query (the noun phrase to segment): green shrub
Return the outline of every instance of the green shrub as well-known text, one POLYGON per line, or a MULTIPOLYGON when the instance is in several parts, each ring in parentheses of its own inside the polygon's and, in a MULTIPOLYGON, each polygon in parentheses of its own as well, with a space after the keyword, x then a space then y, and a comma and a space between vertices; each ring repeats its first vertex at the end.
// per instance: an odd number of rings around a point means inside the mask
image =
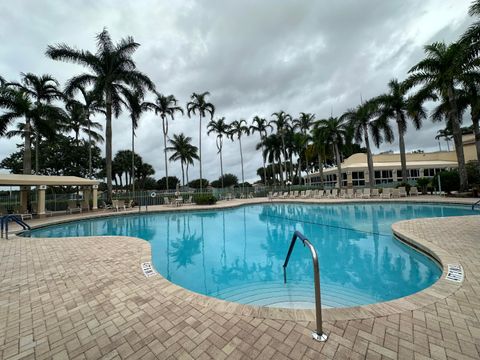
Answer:
POLYGON ((428 189, 428 187, 430 183, 430 180, 431 179, 423 177, 425 178, 418 178, 417 181, 417 187, 421 190, 422 194, 426 194, 428 189))
POLYGON ((216 203, 217 202, 217 198, 214 196, 210 194, 198 194, 200 195, 195 195, 193 198, 194 202, 198 205, 212 205, 216 203))
POLYGON ((434 187, 438 190, 438 177, 440 177, 441 189, 449 194, 453 191, 459 190, 460 186, 460 178, 457 170, 453 170, 451 171, 441 171, 435 175, 432 182, 434 187))
POLYGON ((471 185, 480 185, 480 162, 478 161, 469 161, 466 165, 467 174, 468 178, 468 183, 471 185))

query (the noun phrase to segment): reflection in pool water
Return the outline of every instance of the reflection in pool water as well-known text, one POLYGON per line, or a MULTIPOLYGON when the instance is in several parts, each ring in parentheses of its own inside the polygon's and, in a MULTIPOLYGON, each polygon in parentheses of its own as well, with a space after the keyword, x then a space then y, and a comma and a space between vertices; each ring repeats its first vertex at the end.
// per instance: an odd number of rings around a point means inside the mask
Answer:
POLYGON ((32 232, 32 236, 40 237, 98 235, 123 235, 140 237, 151 242, 153 263, 157 271, 174 283, 196 292, 232 301, 249 304, 290 307, 313 307, 313 274, 310 254, 299 243, 294 250, 289 264, 287 285, 283 283, 283 264, 293 232, 298 230, 305 234, 318 251, 321 271, 322 299, 325 306, 337 307, 352 306, 390 300, 411 294, 431 285, 440 277, 442 271, 432 260, 393 238, 390 225, 398 220, 427 217, 468 215, 473 213, 468 207, 424 204, 382 203, 319 205, 283 203, 245 206, 232 209, 209 211, 141 214, 80 221, 39 229, 32 232))

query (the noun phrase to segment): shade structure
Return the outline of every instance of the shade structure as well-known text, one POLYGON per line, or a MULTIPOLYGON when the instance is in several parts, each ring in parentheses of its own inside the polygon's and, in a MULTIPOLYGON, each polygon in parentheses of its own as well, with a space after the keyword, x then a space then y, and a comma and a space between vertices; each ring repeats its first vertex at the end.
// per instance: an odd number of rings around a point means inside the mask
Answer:
POLYGON ((35 175, 13 174, 0 174, 0 186, 38 186, 42 185, 49 186, 91 186, 100 184, 98 180, 92 180, 79 177, 71 176, 57 176, 35 175))

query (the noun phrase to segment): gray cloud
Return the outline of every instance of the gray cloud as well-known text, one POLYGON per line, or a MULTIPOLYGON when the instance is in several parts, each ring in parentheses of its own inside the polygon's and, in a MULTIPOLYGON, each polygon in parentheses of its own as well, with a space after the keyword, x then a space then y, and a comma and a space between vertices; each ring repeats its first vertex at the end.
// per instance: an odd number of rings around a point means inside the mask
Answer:
MULTIPOLYGON (((219 116, 224 116, 230 121, 242 118, 249 120, 256 114, 269 118, 271 113, 282 109, 296 116, 301 111, 317 113, 317 118, 329 116, 331 111, 336 115, 359 103, 361 96, 365 99, 385 91, 388 80, 394 77, 404 79, 410 67, 423 57, 423 44, 439 40, 454 41, 472 20, 467 17, 468 2, 430 0, 424 2, 375 0, 367 2, 350 1, 334 2, 298 0, 294 1, 190 1, 172 2, 148 0, 136 2, 96 1, 30 1, 2 3, 0 7, 4 19, 0 25, 0 74, 9 79, 17 79, 20 72, 51 73, 62 82, 83 69, 79 66, 51 61, 43 56, 47 45, 62 42, 81 48, 94 49, 94 36, 106 25, 115 40, 130 34, 142 45, 134 56, 140 68, 154 80, 160 92, 175 95, 184 105, 192 92, 210 91, 219 116)), ((164 175, 160 121, 152 114, 144 114, 137 135, 137 150, 145 160, 154 165, 157 178, 164 175)), ((410 150, 421 148, 432 150, 439 147, 433 136, 441 125, 426 121, 423 132, 408 131, 407 145, 410 150)), ((204 173, 210 180, 219 177, 219 163, 213 136, 206 137, 206 121, 203 123, 203 142, 204 173)), ((243 140, 246 179, 256 179, 256 169, 262 165, 260 153, 254 150, 259 137, 255 135, 243 140)), ((198 119, 179 116, 171 122, 170 134, 184 132, 198 144, 198 119)), ((129 118, 124 114, 114 122, 114 150, 129 148, 129 118)), ((225 171, 240 175, 238 142, 225 141, 225 171)), ((0 139, 0 159, 15 150, 15 142, 0 139)), ((378 151, 397 150, 397 143, 383 145, 378 151)), ((180 176, 179 164, 170 163, 171 172, 180 176)), ((198 177, 198 164, 190 172, 190 179, 198 177)))

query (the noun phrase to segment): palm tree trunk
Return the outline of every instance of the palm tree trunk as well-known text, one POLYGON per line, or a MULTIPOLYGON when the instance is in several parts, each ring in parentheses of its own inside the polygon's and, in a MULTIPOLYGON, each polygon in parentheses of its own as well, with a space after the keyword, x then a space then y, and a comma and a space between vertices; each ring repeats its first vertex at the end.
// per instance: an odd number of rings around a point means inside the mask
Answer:
POLYGON ((167 192, 169 190, 168 181, 168 171, 167 152, 167 147, 166 140, 167 142, 168 123, 166 126, 166 120, 163 115, 162 118, 162 122, 164 142, 164 156, 165 164, 166 184, 166 188, 167 192))
POLYGON ((182 176, 182 181, 184 187, 185 185, 185 177, 184 168, 184 164, 182 160, 181 162, 182 176))
POLYGON ((200 112, 199 131, 199 157, 200 175, 200 192, 203 192, 203 186, 202 167, 202 148, 201 143, 202 135, 201 131, 202 129, 201 125, 202 121, 202 116, 200 112))
POLYGON ((90 122, 88 112, 87 112, 86 116, 86 120, 88 128, 88 143, 89 141, 88 154, 89 158, 88 163, 88 178, 91 179, 92 177, 92 146, 90 122))
POLYGON ((278 162, 279 167, 278 170, 279 168, 279 173, 280 183, 283 187, 284 183, 283 176, 283 170, 282 166, 281 157, 279 157, 278 162))
POLYGON ((131 168, 131 173, 132 189, 132 193, 136 192, 135 191, 135 165, 134 161, 135 155, 134 157, 135 145, 135 140, 134 142, 135 135, 133 121, 132 123, 132 139, 131 137, 132 145, 132 149, 131 168))
POLYGON ((370 188, 374 188, 374 174, 373 157, 371 151, 369 140, 368 131, 367 127, 365 127, 364 130, 364 139, 367 151, 367 159, 369 175, 369 184, 370 188))
POLYGON ((407 183, 408 179, 407 169, 406 158, 405 144, 404 137, 404 133, 400 125, 400 114, 397 114, 397 122, 399 138, 400 159, 401 161, 402 183, 407 183))
MULTIPOLYGON (((40 137, 38 131, 37 131, 35 135, 35 174, 38 175, 39 171, 39 149, 40 137)), ((77 145, 78 147, 78 144, 77 145)))
POLYGON ((318 156, 319 169, 320 183, 323 189, 324 184, 323 175, 323 167, 322 158, 319 150, 317 157, 318 156))
POLYGON ((337 142, 334 143, 334 148, 337 165, 337 175, 338 185, 341 190, 342 187, 342 180, 341 161, 340 154, 337 142))
POLYGON ((263 143, 264 139, 262 137, 261 139, 261 146, 263 162, 264 181, 264 186, 267 186, 267 181, 266 164, 266 157, 264 153, 264 148, 263 143))
POLYGON ((475 143, 477 155, 477 160, 480 161, 480 123, 479 125, 480 119, 480 114, 477 114, 472 111, 471 113, 471 117, 473 125, 473 130, 475 138, 475 143))
POLYGON ((24 151, 23 164, 23 173, 26 174, 31 175, 31 123, 29 118, 26 118, 25 125, 24 151))
POLYGON ((189 165, 187 162, 186 167, 186 176, 187 186, 189 182, 188 170, 189 168, 189 165))
POLYGON ((221 145, 219 150, 220 154, 220 158, 221 174, 221 178, 222 190, 224 189, 224 185, 223 168, 223 160, 222 151, 222 147, 221 145))
POLYGON ((450 105, 449 118, 452 128, 453 137, 454 141, 458 165, 458 169, 460 180, 460 191, 464 191, 468 190, 468 181, 465 163, 462 135, 458 113, 454 89, 451 86, 448 90, 449 101, 450 105))
POLYGON ((242 148, 241 137, 239 137, 239 144, 240 148, 241 162, 242 180, 242 193, 244 193, 245 187, 244 173, 243 156, 242 148))
POLYGON ((112 198, 112 97, 111 90, 107 88, 106 93, 106 153, 106 166, 107 188, 107 202, 111 204, 112 198))
MULTIPOLYGON (((283 133, 282 134, 281 138, 282 140, 282 150, 284 161, 284 167, 282 171, 284 170, 285 172, 285 180, 287 177, 287 158, 285 145, 285 141, 283 133)), ((281 180, 281 185, 284 186, 283 174, 282 173, 281 180)))

